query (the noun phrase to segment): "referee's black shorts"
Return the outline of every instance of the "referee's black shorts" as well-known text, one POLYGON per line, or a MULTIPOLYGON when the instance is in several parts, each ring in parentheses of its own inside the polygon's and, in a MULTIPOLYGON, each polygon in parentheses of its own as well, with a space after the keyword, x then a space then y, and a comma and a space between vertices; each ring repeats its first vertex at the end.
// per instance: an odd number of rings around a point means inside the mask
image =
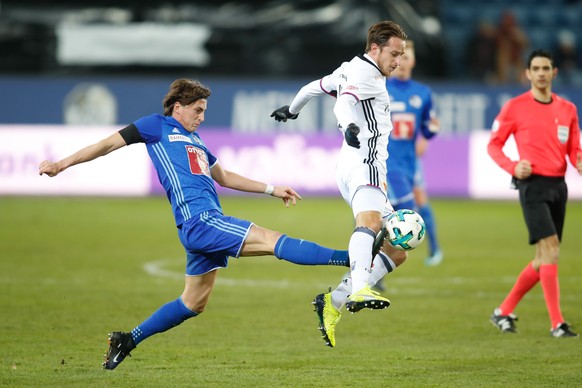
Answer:
POLYGON ((526 179, 517 180, 516 184, 519 191, 519 197, 523 213, 529 234, 529 244, 535 244, 541 239, 557 234, 559 240, 561 240, 564 223, 568 192, 566 183, 564 177, 550 177, 533 175, 526 179))

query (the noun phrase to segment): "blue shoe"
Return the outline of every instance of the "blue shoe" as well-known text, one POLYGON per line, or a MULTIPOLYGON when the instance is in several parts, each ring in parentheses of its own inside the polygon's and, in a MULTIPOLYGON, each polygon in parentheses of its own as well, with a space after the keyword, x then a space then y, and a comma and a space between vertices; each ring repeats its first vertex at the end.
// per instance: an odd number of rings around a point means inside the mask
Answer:
POLYGON ((442 251, 439 250, 435 252, 430 256, 425 259, 424 264, 427 266, 435 266, 439 265, 442 261, 443 259, 443 255, 442 251))

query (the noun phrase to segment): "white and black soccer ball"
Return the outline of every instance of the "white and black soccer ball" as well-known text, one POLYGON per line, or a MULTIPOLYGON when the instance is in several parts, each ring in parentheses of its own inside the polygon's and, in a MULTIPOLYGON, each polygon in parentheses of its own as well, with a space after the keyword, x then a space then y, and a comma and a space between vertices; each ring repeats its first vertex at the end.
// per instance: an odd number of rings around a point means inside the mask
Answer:
POLYGON ((386 240, 396 249, 404 251, 410 251, 420 246, 424 239, 426 232, 426 228, 423 218, 416 212, 409 209, 400 209, 390 214, 386 219, 385 226, 387 230, 386 240))

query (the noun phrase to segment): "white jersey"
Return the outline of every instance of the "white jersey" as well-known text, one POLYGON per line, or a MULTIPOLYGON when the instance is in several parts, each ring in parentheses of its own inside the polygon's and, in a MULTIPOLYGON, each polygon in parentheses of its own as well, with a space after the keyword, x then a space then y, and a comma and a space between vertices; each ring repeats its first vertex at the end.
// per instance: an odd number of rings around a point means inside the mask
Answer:
POLYGON ((358 138, 361 144, 359 149, 349 146, 344 140, 337 165, 337 173, 338 185, 343 196, 351 205, 351 199, 360 186, 374 186, 380 188, 386 194, 386 163, 388 156, 387 145, 392 126, 390 118, 390 101, 386 86, 386 78, 370 56, 365 54, 354 57, 350 62, 345 62, 331 74, 326 76, 303 87, 292 102, 289 109, 293 113, 298 113, 305 104, 315 97, 324 93, 337 96, 334 112, 338 121, 338 128, 343 131, 352 122, 360 128, 358 138))

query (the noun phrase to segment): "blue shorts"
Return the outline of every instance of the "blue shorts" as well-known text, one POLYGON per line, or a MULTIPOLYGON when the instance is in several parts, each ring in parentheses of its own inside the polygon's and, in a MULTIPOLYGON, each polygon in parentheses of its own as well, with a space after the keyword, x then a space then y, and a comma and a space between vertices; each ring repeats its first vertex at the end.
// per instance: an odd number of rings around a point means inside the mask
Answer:
POLYGON ((416 187, 424 189, 426 185, 425 183, 423 167, 421 162, 417 157, 416 162, 416 166, 414 178, 414 185, 415 189, 416 187))
POLYGON ((414 181, 413 177, 401 171, 394 170, 388 172, 388 191, 387 189, 388 198, 395 209, 400 209, 399 205, 405 203, 410 203, 410 201, 414 201, 413 187, 414 181))
POLYGON ((179 238, 187 252, 186 275, 192 276, 204 274, 218 268, 226 268, 229 256, 238 257, 253 223, 248 221, 225 215, 216 210, 212 210, 198 214, 184 222, 179 230, 179 238))

